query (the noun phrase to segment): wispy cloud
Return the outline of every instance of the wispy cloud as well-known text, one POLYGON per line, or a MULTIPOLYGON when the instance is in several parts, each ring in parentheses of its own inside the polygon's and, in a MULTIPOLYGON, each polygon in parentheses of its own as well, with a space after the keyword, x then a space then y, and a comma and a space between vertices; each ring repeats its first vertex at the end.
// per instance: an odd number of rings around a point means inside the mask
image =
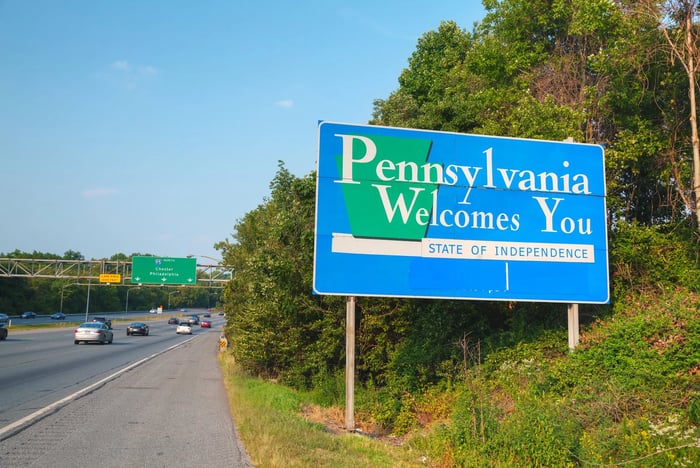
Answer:
POLYGON ((287 100, 280 100, 274 103, 277 107, 286 108, 292 108, 294 105, 294 101, 290 99, 285 99, 287 100))
POLYGON ((137 69, 140 74, 145 77, 154 76, 158 74, 158 69, 152 66, 139 66, 137 69))
POLYGON ((121 70, 128 71, 129 69, 129 65, 127 61, 125 60, 119 60, 121 61, 116 61, 111 64, 110 68, 114 70, 121 70))
POLYGON ((117 192, 115 189, 104 187, 99 187, 97 188, 92 188, 83 190, 81 194, 83 198, 90 199, 103 198, 111 196, 117 192))
POLYGON ((125 60, 116 60, 109 64, 108 71, 106 75, 129 90, 133 90, 148 80, 154 79, 159 73, 159 69, 151 65, 133 64, 125 60))

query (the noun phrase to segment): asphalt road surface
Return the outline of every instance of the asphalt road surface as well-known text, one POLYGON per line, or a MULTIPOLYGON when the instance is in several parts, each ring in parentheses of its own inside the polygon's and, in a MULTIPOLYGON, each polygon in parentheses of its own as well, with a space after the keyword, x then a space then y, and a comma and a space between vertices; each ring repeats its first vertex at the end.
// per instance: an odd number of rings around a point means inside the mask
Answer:
MULTIPOLYGON (((182 342, 184 337, 175 335, 175 326, 167 324, 167 317, 149 317, 150 333, 148 337, 126 336, 126 327, 129 322, 114 322, 114 344, 104 346, 88 345, 73 345, 73 330, 75 325, 61 328, 16 331, 12 327, 7 339, 0 344, 0 440, 5 437, 3 427, 30 414, 109 376, 121 369, 162 352, 182 342)), ((213 329, 205 329, 195 326, 193 330, 194 336, 206 333, 219 333, 225 319, 217 316, 213 321, 213 329)))
MULTIPOLYGON (((73 345, 70 335, 63 346, 91 354, 91 360, 110 361, 104 374, 91 370, 80 384, 81 390, 71 386, 69 395, 49 391, 54 402, 66 400, 37 420, 14 431, 2 431, 11 425, 0 420, 0 467, 167 467, 246 467, 251 465, 237 434, 230 412, 221 372, 216 359, 219 330, 197 330, 192 337, 175 335, 173 328, 163 328, 160 333, 165 337, 174 335, 178 343, 165 345, 163 350, 124 365, 109 360, 110 354, 120 354, 117 342, 144 344, 153 337, 122 337, 117 326, 114 345, 73 345)), ((48 383, 37 376, 38 387, 27 384, 35 408, 25 408, 23 414, 30 410, 41 411, 46 402, 38 396, 37 388, 45 388, 48 383)), ((25 362, 23 367, 33 368, 38 372, 50 372, 43 363, 25 362)), ((8 349, 0 348, 0 371, 9 364, 5 360, 8 349)), ((0 395, 13 394, 22 387, 4 388, 0 395)), ((8 413, 4 401, 0 407, 0 416, 8 413)), ((23 400, 14 395, 15 405, 23 400)), ((14 343, 2 342, 3 347, 14 343)), ((31 381, 31 373, 24 376, 31 381)))

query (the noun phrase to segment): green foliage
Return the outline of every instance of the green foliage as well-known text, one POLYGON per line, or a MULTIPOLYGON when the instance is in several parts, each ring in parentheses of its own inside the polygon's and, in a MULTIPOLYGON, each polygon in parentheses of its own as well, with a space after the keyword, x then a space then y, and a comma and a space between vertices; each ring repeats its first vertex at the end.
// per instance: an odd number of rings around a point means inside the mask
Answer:
POLYGON ((345 390, 345 374, 344 369, 338 369, 335 373, 331 373, 328 369, 323 368, 312 378, 310 395, 315 403, 325 407, 340 406, 344 406, 345 390))
POLYGON ((635 462, 635 466, 667 466, 676 463, 689 466, 700 462, 700 454, 697 448, 700 432, 697 424, 700 350, 700 297, 695 293, 679 289, 657 297, 648 294, 633 295, 618 303, 614 316, 597 322, 581 336, 581 345, 573 353, 566 351, 562 334, 547 333, 536 340, 490 353, 484 364, 469 369, 455 404, 449 424, 431 433, 429 438, 439 439, 420 442, 427 447, 438 447, 451 454, 452 463, 464 466, 570 466, 635 462))
POLYGON ((223 242, 217 246, 224 254, 224 260, 235 272, 224 293, 228 323, 226 331, 238 362, 249 372, 275 378, 280 378, 301 388, 309 387, 313 377, 336 367, 341 361, 344 331, 340 325, 344 317, 344 310, 339 300, 311 296, 315 186, 315 174, 299 179, 291 175, 280 162, 280 168, 271 185, 271 198, 236 224, 235 243, 223 242))
POLYGON ((371 382, 365 382, 365 385, 357 389, 355 397, 356 410, 362 419, 372 421, 382 432, 391 432, 401 410, 401 396, 398 396, 384 386, 378 386, 371 382))
POLYGON ((697 242, 688 227, 664 225, 646 227, 635 224, 620 223, 614 232, 610 260, 611 269, 613 273, 613 284, 616 296, 624 296, 627 292, 652 289, 657 290, 664 290, 682 285, 696 291, 700 290, 700 278, 698 272, 697 242))
POLYGON ((696 426, 700 426, 700 395, 695 394, 690 396, 688 407, 688 420, 696 426))

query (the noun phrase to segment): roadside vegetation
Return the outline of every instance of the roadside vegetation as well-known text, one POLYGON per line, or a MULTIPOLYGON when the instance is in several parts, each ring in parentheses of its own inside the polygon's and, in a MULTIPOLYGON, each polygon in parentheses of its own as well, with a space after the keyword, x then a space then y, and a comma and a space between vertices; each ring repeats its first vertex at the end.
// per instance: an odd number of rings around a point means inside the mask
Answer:
POLYGON ((331 421, 325 421, 321 418, 304 410, 313 406, 313 398, 309 395, 275 383, 248 376, 240 370, 230 354, 222 354, 221 364, 224 371, 233 416, 243 443, 255 467, 265 467, 315 466, 322 467, 366 467, 423 466, 420 456, 404 447, 368 437, 343 432, 331 421))
MULTIPOLYGON (((695 69, 687 66, 688 53, 697 60, 698 30, 695 21, 695 2, 612 1, 484 0, 488 15, 468 33, 449 20, 423 35, 398 80, 399 87, 386 98, 377 100, 371 124, 562 141, 567 138, 605 146, 611 305, 581 305, 581 344, 572 352, 567 347, 566 306, 559 304, 358 298, 355 416, 357 426, 367 437, 332 434, 344 406, 345 298, 311 295, 316 173, 295 178, 281 162, 268 199, 235 223, 233 238, 217 244, 225 263, 237 273, 223 290, 230 358, 237 364, 231 391, 251 385, 271 401, 285 401, 285 417, 344 444, 359 439, 381 449, 390 440, 399 442, 393 465, 417 462, 432 466, 694 466, 700 464, 700 296, 697 180, 700 176, 695 124, 695 69), (308 421, 310 404, 321 417, 308 421)), ((260 446, 279 446, 284 454, 269 466, 333 465, 291 434, 269 428, 252 430, 243 422, 240 433, 253 452, 260 446), (305 459, 294 458, 295 447, 304 447, 305 459)), ((266 424, 269 403, 248 401, 262 413, 247 419, 266 424)))
POLYGON ((229 352, 221 357, 235 420, 243 440, 256 466, 474 466, 633 466, 637 467, 698 466, 700 459, 700 295, 680 289, 672 289, 662 295, 640 294, 627 297, 611 317, 597 320, 581 335, 581 345, 572 353, 567 350, 565 330, 544 331, 539 337, 491 352, 480 364, 477 360, 479 343, 468 344, 467 365, 460 377, 448 385, 441 382, 420 392, 403 396, 392 431, 375 426, 376 404, 392 404, 388 397, 382 402, 366 389, 361 389, 359 399, 376 403, 360 405, 357 425, 375 433, 350 434, 342 430, 342 405, 319 407, 318 390, 302 391, 242 373, 229 352))

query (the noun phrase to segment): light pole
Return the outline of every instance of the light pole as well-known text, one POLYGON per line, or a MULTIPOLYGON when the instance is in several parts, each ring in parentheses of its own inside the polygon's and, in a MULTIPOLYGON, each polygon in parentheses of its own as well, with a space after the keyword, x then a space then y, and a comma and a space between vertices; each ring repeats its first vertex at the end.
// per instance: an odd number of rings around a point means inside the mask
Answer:
MULTIPOLYGON (((211 297, 212 293, 211 289, 213 280, 213 275, 212 266, 207 268, 209 275, 209 288, 207 292, 207 310, 211 310, 211 297)), ((221 267, 223 260, 209 256, 205 255, 201 255, 189 254, 186 258, 200 257, 208 259, 212 261, 216 262, 216 266, 221 267)))
POLYGON ((87 292, 86 303, 85 318, 85 322, 89 321, 88 320, 89 309, 90 293, 91 282, 91 278, 89 278, 87 292))
POLYGON ((140 286, 136 287, 130 288, 127 289, 125 305, 125 316, 128 312, 128 307, 129 295, 129 291, 133 289, 140 289, 140 286))
POLYGON ((70 283, 72 284, 67 284, 62 286, 61 288, 61 292, 60 307, 59 311, 62 313, 63 305, 64 293, 64 289, 67 287, 75 285, 79 285, 79 283, 70 283))
POLYGON ((170 308, 170 300, 172 295, 175 294, 177 294, 181 291, 173 291, 168 293, 168 311, 170 308))

